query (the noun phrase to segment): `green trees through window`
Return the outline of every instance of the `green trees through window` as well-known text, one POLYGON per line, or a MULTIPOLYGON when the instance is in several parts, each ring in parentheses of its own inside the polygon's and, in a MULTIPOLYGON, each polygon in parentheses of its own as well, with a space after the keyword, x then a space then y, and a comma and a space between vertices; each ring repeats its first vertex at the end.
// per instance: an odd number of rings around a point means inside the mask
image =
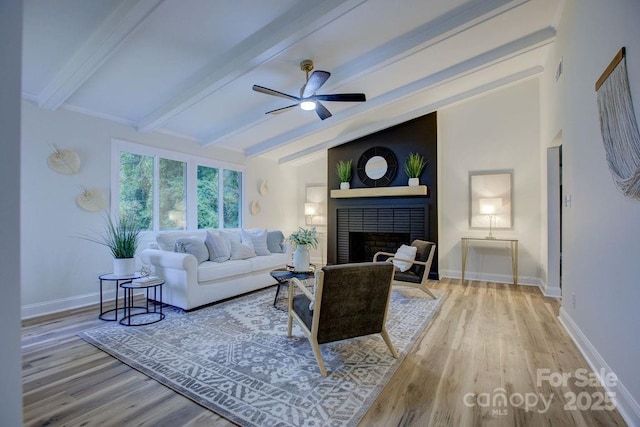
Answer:
POLYGON ((223 196, 224 216, 224 228, 235 228, 240 227, 239 221, 240 215, 240 209, 242 172, 228 170, 224 170, 223 184, 224 192, 223 196))
POLYGON ((120 196, 119 200, 120 204, 120 213, 122 216, 133 217, 137 220, 142 229, 153 229, 153 192, 154 160, 152 156, 147 156, 124 152, 120 152, 120 172, 119 182, 120 196))
POLYGON ((218 173, 218 169, 204 166, 198 166, 197 174, 198 196, 198 228, 218 228, 219 224, 218 209, 218 194, 219 190, 218 173))
POLYGON ((160 230, 167 230, 186 229, 186 163, 179 161, 159 158, 159 208, 160 230))
MULTIPOLYGON (((242 184, 242 171, 218 168, 200 164, 199 159, 176 155, 177 159, 166 158, 164 153, 160 156, 152 154, 143 154, 120 150, 116 147, 119 158, 119 214, 135 218, 144 230, 184 230, 188 228, 241 228, 242 184), (196 224, 189 225, 190 220, 196 224), (194 208, 198 211, 190 213, 194 208)), ((154 150, 145 148, 141 152, 146 153, 154 150)))

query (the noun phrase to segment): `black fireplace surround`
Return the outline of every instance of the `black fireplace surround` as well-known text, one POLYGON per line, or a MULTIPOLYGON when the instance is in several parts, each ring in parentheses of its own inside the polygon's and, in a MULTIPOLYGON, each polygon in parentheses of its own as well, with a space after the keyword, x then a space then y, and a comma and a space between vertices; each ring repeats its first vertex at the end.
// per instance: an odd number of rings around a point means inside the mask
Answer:
POLYGON ((338 245, 338 263, 372 261, 374 254, 379 251, 394 253, 402 244, 409 244, 416 239, 425 240, 425 222, 426 210, 422 208, 386 208, 356 208, 338 209, 337 223, 338 245))

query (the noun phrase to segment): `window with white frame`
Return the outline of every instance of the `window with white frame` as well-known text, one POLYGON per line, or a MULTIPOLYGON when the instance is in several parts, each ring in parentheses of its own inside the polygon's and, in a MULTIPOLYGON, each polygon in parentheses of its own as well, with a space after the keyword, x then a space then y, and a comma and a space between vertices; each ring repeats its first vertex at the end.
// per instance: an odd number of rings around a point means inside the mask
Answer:
POLYGON ((118 140, 112 140, 112 212, 114 216, 126 215, 135 217, 144 229, 156 231, 163 230, 181 230, 201 228, 237 228, 242 226, 242 205, 243 173, 241 168, 227 164, 184 154, 118 140))

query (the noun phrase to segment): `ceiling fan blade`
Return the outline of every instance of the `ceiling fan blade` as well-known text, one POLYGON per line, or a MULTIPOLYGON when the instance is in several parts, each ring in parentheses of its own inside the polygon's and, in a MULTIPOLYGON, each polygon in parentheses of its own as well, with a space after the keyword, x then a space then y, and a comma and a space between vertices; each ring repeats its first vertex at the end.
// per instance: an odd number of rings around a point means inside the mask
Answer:
POLYGON ((269 111, 268 111, 264 114, 279 114, 288 111, 293 108, 298 106, 300 104, 294 104, 281 108, 269 111))
POLYGON ((365 102, 366 98, 365 94, 361 93, 346 93, 344 94, 337 94, 317 95, 313 96, 314 99, 323 101, 354 102, 365 102))
POLYGON ((301 97, 304 98, 309 97, 315 93, 327 80, 331 75, 329 72, 317 70, 312 73, 307 82, 302 92, 301 97))
POLYGON ((290 95, 271 89, 257 85, 253 85, 253 90, 264 94, 276 96, 292 100, 298 101, 301 99, 295 96, 291 95, 290 95))
POLYGON ((324 105, 319 102, 316 102, 316 112, 321 119, 322 120, 324 120, 332 116, 332 115, 329 111, 324 105))

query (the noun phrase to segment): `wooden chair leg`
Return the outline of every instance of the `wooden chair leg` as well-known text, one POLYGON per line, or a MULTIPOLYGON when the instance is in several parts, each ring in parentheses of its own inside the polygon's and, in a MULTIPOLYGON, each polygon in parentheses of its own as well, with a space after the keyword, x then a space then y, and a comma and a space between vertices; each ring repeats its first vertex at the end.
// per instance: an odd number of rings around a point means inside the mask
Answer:
POLYGON ((425 284, 421 284, 421 285, 417 287, 434 299, 437 299, 437 297, 429 290, 425 284))
POLYGON ((387 345, 393 357, 397 359, 399 357, 398 354, 393 345, 390 337, 388 333, 384 327, 380 333, 383 339, 387 345))
POLYGON ((322 376, 325 377, 327 376, 327 372, 323 361, 319 346, 316 340, 311 338, 309 338, 310 343, 318 364, 322 376))

